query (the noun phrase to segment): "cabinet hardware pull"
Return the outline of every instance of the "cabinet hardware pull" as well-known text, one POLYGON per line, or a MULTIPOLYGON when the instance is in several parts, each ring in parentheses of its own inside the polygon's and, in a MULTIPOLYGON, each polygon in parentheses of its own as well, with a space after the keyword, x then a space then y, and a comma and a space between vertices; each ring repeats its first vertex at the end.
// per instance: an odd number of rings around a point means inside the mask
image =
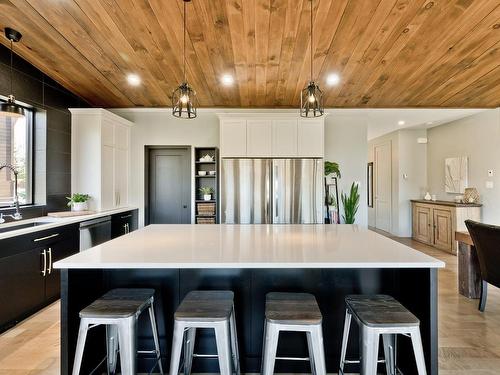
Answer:
POLYGON ((130 233, 129 223, 125 224, 127 225, 127 233, 130 233))
POLYGON ((127 226, 126 222, 123 226, 124 232, 124 234, 127 234, 127 226))
POLYGON ((130 215, 126 215, 119 217, 122 219, 128 218, 132 217, 132 214, 128 214, 130 215))
POLYGON ((41 273, 44 278, 46 275, 46 267, 47 259, 46 250, 44 249, 42 253, 43 257, 43 271, 42 269, 41 273))
POLYGON ((48 273, 50 276, 52 269, 52 256, 51 249, 49 246, 48 253, 48 258, 49 256, 48 265, 48 273))
POLYGON ((37 242, 52 238, 59 236, 59 233, 56 233, 54 234, 40 238, 37 238, 32 241, 37 242))

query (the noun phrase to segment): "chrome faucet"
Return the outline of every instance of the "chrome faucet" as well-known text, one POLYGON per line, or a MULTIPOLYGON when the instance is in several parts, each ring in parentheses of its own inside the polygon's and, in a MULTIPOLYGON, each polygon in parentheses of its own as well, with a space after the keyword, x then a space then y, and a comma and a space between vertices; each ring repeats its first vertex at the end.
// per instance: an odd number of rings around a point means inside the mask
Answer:
POLYGON ((5 221, 5 217, 10 217, 15 220, 21 220, 22 216, 19 211, 19 207, 18 186, 18 172, 12 165, 6 164, 1 166, 0 167, 0 171, 4 168, 6 168, 10 170, 14 175, 14 184, 15 182, 14 191, 14 200, 12 203, 16 210, 14 214, 4 215, 5 214, 0 214, 0 223, 4 223, 5 221))

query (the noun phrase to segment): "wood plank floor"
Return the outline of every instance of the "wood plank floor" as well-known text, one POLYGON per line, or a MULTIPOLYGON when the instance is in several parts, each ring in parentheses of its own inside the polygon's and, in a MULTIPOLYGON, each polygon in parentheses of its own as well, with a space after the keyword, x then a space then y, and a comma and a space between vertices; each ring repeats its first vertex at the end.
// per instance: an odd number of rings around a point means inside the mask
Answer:
MULTIPOLYGON (((486 312, 481 314, 477 309, 477 300, 471 300, 459 295, 457 289, 457 257, 408 239, 394 238, 396 240, 446 262, 446 269, 439 271, 439 366, 441 375, 492 375, 500 373, 500 290, 490 286, 486 312)), ((27 374, 56 375, 60 373, 59 362, 59 310, 60 306, 58 301, 0 336, 0 375, 23 375, 27 374)))

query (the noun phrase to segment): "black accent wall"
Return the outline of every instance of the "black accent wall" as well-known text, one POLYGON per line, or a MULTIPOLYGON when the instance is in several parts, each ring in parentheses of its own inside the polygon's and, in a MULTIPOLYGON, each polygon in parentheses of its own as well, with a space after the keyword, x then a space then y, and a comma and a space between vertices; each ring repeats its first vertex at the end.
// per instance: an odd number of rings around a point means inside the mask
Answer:
MULTIPOLYGON (((29 63, 14 54, 14 70, 13 89, 16 99, 32 106, 46 111, 46 140, 47 152, 46 157, 47 205, 43 207, 24 208, 22 213, 25 218, 44 215, 46 212, 67 209, 65 197, 71 193, 71 117, 68 108, 79 107, 90 107, 87 102, 70 92, 29 63)), ((5 96, 9 95, 10 87, 10 50, 4 46, 0 44, 0 95, 5 96)))

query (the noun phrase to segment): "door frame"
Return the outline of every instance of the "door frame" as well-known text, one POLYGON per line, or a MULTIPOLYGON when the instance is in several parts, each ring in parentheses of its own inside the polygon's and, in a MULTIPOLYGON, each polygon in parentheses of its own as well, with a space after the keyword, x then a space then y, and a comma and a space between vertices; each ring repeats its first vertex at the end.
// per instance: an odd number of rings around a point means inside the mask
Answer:
MULTIPOLYGON (((144 227, 150 224, 149 194, 150 182, 150 163, 149 163, 151 151, 156 150, 179 150, 179 149, 187 151, 189 155, 189 176, 193 176, 193 146, 187 145, 145 145, 144 148, 144 227)), ((191 223, 193 220, 192 208, 193 186, 193 180, 194 179, 190 178, 190 182, 191 198, 189 201, 189 210, 191 218, 191 223)))
POLYGON ((377 225, 377 205, 376 201, 378 196, 378 164, 376 158, 376 149, 383 146, 388 145, 389 147, 389 155, 390 165, 389 172, 390 170, 389 183, 389 208, 389 233, 393 233, 393 175, 393 164, 392 155, 393 151, 392 146, 392 140, 386 140, 386 141, 378 143, 373 146, 373 159, 374 169, 373 173, 374 187, 373 191, 375 199, 374 200, 374 211, 375 209, 374 220, 375 228, 381 230, 377 225))

